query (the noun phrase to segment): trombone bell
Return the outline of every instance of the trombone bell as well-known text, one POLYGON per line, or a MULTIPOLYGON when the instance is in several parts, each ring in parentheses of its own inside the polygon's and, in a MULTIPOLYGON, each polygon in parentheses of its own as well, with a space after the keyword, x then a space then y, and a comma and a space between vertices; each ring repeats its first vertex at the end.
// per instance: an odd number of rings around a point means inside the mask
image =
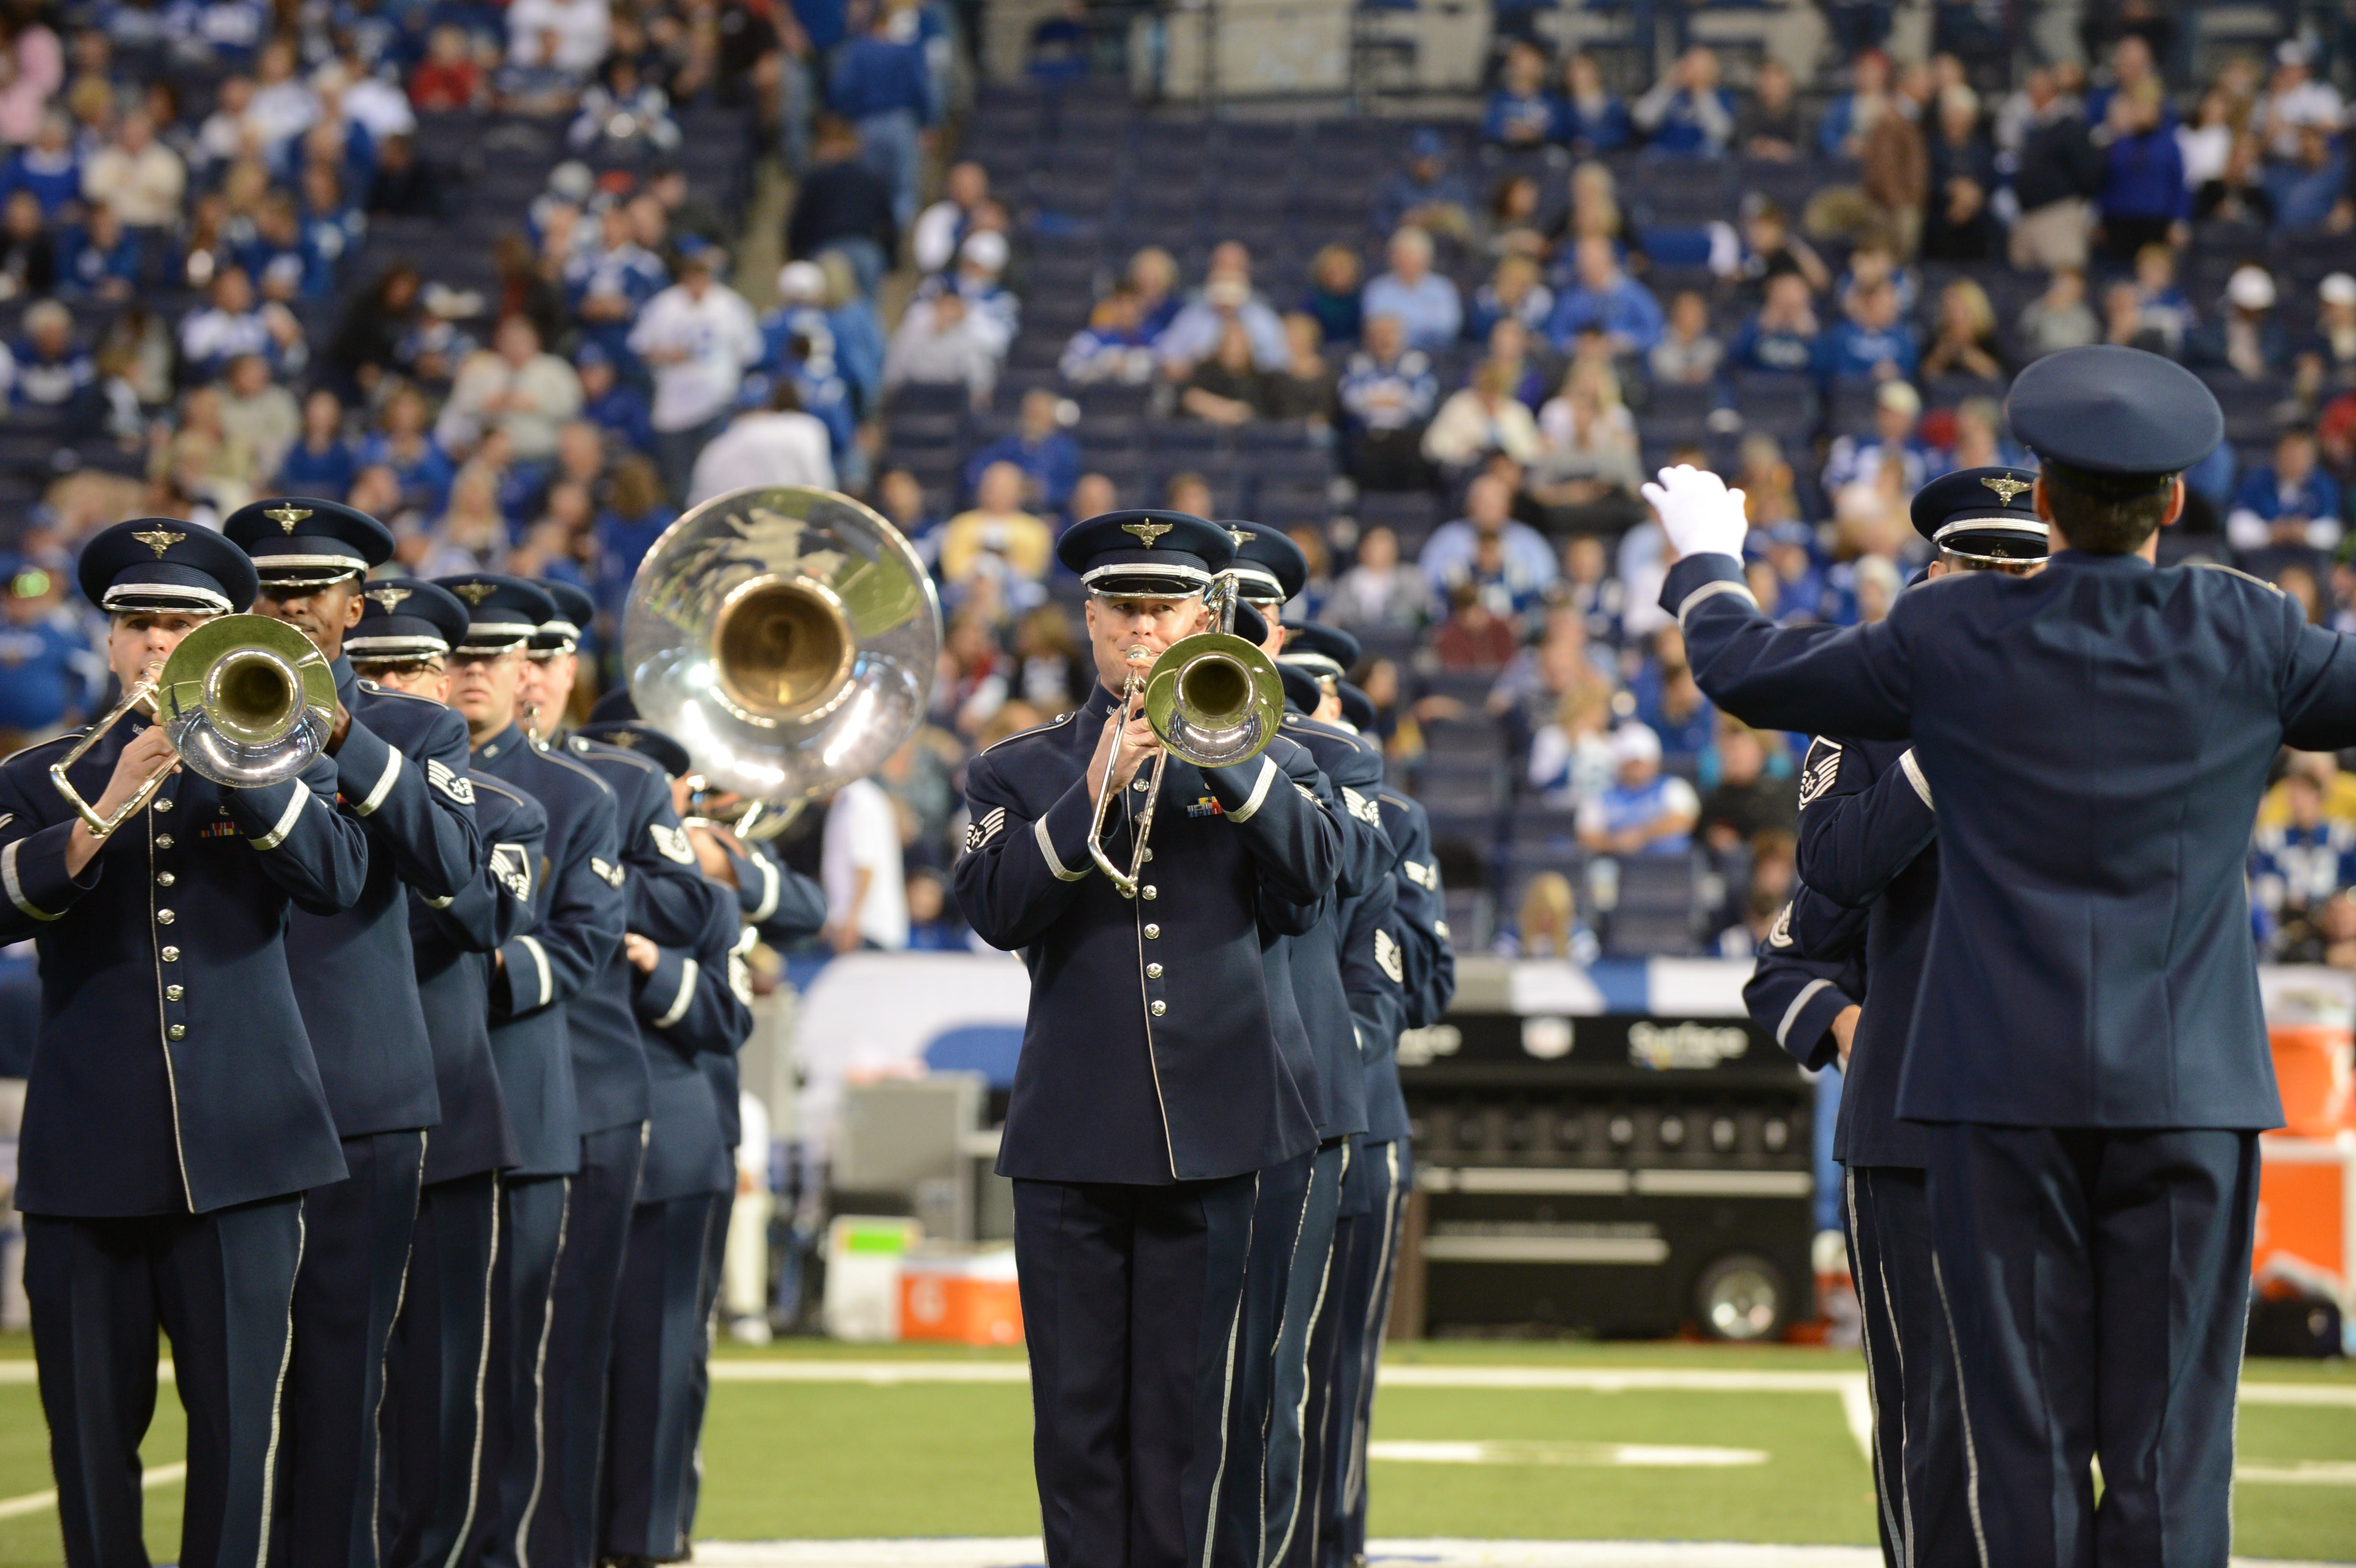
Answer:
POLYGON ((1162 654, 1147 677, 1144 709, 1148 720, 1171 753, 1199 767, 1235 765, 1257 755, 1279 731, 1283 710, 1281 681, 1271 660, 1254 644, 1230 634, 1206 632, 1180 640, 1162 654))

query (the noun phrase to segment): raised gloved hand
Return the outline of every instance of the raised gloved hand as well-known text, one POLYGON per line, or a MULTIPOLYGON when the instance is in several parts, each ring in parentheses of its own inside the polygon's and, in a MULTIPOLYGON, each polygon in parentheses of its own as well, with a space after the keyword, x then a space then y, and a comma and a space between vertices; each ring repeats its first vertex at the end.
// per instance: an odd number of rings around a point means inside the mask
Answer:
POLYGON ((1700 554, 1726 554, 1740 559, 1747 528, 1744 492, 1728 488, 1718 474, 1684 465, 1659 470, 1658 482, 1643 485, 1642 496, 1657 510, 1669 540, 1681 558, 1700 554))

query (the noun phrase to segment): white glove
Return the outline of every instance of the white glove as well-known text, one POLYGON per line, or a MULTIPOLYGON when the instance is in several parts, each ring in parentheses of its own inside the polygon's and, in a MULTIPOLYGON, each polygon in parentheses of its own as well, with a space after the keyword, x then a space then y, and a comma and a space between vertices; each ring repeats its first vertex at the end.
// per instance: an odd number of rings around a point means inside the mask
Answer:
POLYGON ((1659 514, 1666 535, 1680 558, 1702 554, 1723 554, 1740 559, 1747 528, 1744 492, 1728 488, 1717 474, 1686 465, 1660 470, 1658 483, 1643 485, 1642 496, 1659 514))

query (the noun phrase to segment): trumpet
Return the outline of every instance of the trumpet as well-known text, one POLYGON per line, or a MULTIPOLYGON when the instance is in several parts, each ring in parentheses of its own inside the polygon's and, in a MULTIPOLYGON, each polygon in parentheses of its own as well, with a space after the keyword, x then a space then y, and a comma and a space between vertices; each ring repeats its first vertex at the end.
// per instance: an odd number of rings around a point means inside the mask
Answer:
POLYGON ((332 731, 337 702, 331 667, 302 632, 279 621, 255 614, 229 614, 208 622, 187 635, 49 770, 50 781, 96 837, 103 839, 146 805, 169 773, 160 773, 111 814, 102 816, 70 785, 67 772, 135 708, 150 711, 183 765, 217 784, 241 788, 265 787, 299 775, 317 758, 332 731))
POLYGON ((1134 848, 1126 872, 1107 853, 1103 842, 1114 791, 1109 762, 1098 788, 1089 840, 1090 856, 1124 897, 1136 897, 1168 761, 1173 754, 1201 768, 1234 765, 1258 754, 1278 733, 1283 711, 1282 685, 1275 667, 1259 647, 1226 630, 1196 633, 1174 643, 1156 659, 1141 645, 1126 650, 1130 671, 1117 709, 1123 722, 1141 699, 1142 712, 1162 744, 1147 783, 1145 805, 1136 822, 1134 848))

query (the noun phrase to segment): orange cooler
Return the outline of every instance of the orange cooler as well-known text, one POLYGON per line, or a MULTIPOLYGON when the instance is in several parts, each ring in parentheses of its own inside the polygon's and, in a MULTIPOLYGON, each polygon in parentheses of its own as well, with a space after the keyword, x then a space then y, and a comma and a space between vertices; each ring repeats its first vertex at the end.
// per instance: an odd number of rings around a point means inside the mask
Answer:
POLYGON ((2261 1179, 2253 1268, 2258 1278, 2279 1277, 2330 1291, 2339 1299, 2344 1317, 2356 1321, 2356 1133, 2345 1132, 2329 1140, 2271 1133, 2260 1138, 2261 1179))
POLYGON ((1012 1346, 1023 1342, 1022 1311, 1012 1249, 1001 1249, 974 1254, 908 1257, 902 1264, 900 1328, 903 1340, 944 1342, 980 1346, 1012 1346))

